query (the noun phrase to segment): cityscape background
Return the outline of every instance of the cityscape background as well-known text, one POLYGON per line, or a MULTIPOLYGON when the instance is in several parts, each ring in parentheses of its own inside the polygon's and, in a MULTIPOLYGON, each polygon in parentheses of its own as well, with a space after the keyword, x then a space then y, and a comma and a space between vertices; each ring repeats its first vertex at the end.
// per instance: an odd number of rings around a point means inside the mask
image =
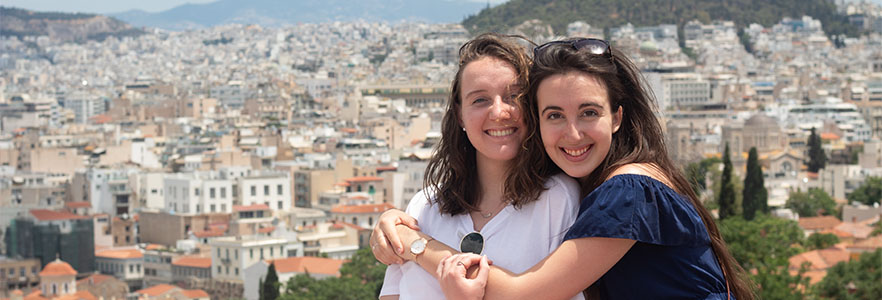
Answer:
POLYGON ((656 97, 671 156, 683 169, 707 207, 712 211, 733 254, 750 275, 762 299, 880 299, 882 287, 882 1, 779 0, 747 6, 747 0, 668 2, 645 0, 601 1, 550 0, 232 1, 35 1, 1 0, 0 17, 0 299, 376 299, 386 267, 374 260, 367 246, 370 232, 383 210, 405 207, 421 186, 426 164, 440 135, 440 125, 461 45, 479 32, 492 31, 523 35, 538 43, 575 36, 605 38, 636 61, 656 97))

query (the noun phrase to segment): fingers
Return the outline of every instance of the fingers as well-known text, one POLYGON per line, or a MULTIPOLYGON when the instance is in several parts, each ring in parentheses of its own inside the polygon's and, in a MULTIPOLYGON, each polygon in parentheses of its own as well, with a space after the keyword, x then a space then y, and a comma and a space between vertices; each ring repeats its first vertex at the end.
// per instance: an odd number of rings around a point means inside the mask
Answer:
POLYGON ((480 284, 485 285, 489 276, 490 270, 490 265, 489 260, 486 256, 482 256, 479 266, 480 266, 477 275, 474 279, 482 283, 480 284))
MULTIPOLYGON (((396 223, 388 222, 381 222, 377 226, 383 233, 388 243, 396 254, 403 254, 403 244, 396 228, 396 223)), ((399 218, 395 220, 400 220, 399 218)))
POLYGON ((400 224, 402 224, 414 230, 420 231, 420 227, 418 225, 418 220, 409 215, 404 214, 406 215, 401 216, 400 219, 400 224))

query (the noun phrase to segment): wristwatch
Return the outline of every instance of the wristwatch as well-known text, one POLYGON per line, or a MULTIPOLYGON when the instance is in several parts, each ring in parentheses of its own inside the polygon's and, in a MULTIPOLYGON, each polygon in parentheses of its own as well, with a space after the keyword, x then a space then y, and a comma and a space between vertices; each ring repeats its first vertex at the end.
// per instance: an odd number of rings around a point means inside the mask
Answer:
POLYGON ((429 239, 424 238, 420 238, 412 242, 410 246, 410 251, 413 256, 414 256, 413 260, 415 261, 418 256, 419 255, 425 252, 425 250, 429 241, 434 240, 434 239, 430 237, 429 239))

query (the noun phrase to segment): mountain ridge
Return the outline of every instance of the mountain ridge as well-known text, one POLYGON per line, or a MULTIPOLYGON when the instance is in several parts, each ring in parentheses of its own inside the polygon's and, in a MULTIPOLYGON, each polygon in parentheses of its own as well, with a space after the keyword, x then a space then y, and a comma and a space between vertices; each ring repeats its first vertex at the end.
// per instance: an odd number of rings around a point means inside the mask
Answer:
POLYGON ((15 36, 20 39, 26 36, 47 36, 51 38, 64 41, 81 42, 89 40, 102 40, 111 36, 121 37, 126 36, 136 36, 144 33, 142 30, 135 28, 128 24, 113 18, 97 14, 77 13, 43 12, 37 12, 16 8, 0 6, 0 15, 4 19, 0 24, 0 36, 15 36))
POLYGON ((299 1, 263 0, 242 1, 232 0, 220 0, 209 3, 181 5, 168 10, 152 13, 141 10, 133 10, 109 15, 137 26, 155 27, 171 30, 182 30, 203 28, 231 23, 254 24, 265 26, 282 26, 303 23, 316 23, 338 21, 366 20, 371 21, 393 21, 406 20, 455 23, 485 7, 485 3, 462 0, 363 0, 355 2, 344 0, 303 0, 299 1))
POLYGON ((829 0, 781 0, 771 1, 749 0, 511 0, 497 6, 483 9, 479 12, 466 18, 462 23, 471 33, 490 31, 502 32, 529 20, 537 19, 551 26, 557 34, 562 34, 567 24, 576 21, 583 21, 597 28, 608 28, 631 23, 636 26, 653 26, 661 24, 676 24, 680 26, 692 20, 697 20, 706 23, 716 20, 733 20, 740 28, 755 22, 768 27, 778 22, 784 17, 799 18, 805 14, 821 21, 826 32, 830 35, 844 34, 852 37, 860 33, 857 28, 848 24, 847 17, 837 14, 835 4, 829 0))

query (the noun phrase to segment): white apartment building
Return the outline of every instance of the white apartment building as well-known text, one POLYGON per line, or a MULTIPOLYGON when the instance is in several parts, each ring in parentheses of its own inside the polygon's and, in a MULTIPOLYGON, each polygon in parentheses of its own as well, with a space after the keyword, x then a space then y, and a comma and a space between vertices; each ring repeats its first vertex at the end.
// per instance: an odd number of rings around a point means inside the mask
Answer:
POLYGON ((86 93, 76 93, 66 97, 62 102, 65 109, 73 110, 75 116, 74 121, 76 123, 87 123, 91 117, 104 113, 106 110, 105 100, 97 96, 85 94, 86 93))
POLYGON ((91 168, 78 171, 74 176, 71 185, 71 195, 72 201, 89 201, 94 212, 106 213, 114 216, 125 214, 131 214, 137 205, 133 196, 133 190, 128 178, 140 171, 137 169, 101 169, 91 168))
POLYGON ((252 235, 250 236, 222 237, 210 241, 212 267, 211 268, 211 278, 221 280, 244 281, 244 270, 254 264, 262 260, 283 258, 288 257, 287 247, 289 243, 287 239, 266 237, 252 235))
POLYGON ((254 172, 249 176, 237 178, 236 182, 238 189, 239 201, 236 205, 242 205, 265 204, 275 211, 282 211, 287 210, 292 206, 291 179, 288 172, 275 172, 265 171, 263 172, 254 172))
POLYGON ((144 260, 143 255, 140 250, 134 249, 110 249, 96 252, 95 257, 95 261, 97 269, 100 273, 111 275, 128 283, 130 288, 135 290, 140 289, 144 276, 144 272, 143 268, 144 260))
POLYGON ((165 208, 171 211, 183 213, 231 213, 234 202, 234 181, 226 178, 215 172, 196 172, 198 173, 174 174, 167 175, 164 180, 165 208))
POLYGON ((813 128, 819 130, 823 127, 825 122, 834 122, 840 131, 846 142, 867 141, 872 138, 872 129, 867 123, 855 104, 851 103, 843 103, 841 99, 831 97, 811 104, 801 104, 791 103, 772 110, 774 114, 781 122, 784 128, 797 128, 803 131, 807 134, 813 128))
POLYGON ((141 208, 161 209, 165 208, 164 185, 164 178, 168 174, 159 172, 151 172, 149 173, 139 173, 133 175, 132 188, 137 191, 137 200, 141 208))
POLYGON ((657 95, 659 104, 664 109, 676 109, 698 107, 702 107, 714 104, 711 98, 711 83, 699 74, 695 73, 646 73, 648 83, 653 92, 657 95))

